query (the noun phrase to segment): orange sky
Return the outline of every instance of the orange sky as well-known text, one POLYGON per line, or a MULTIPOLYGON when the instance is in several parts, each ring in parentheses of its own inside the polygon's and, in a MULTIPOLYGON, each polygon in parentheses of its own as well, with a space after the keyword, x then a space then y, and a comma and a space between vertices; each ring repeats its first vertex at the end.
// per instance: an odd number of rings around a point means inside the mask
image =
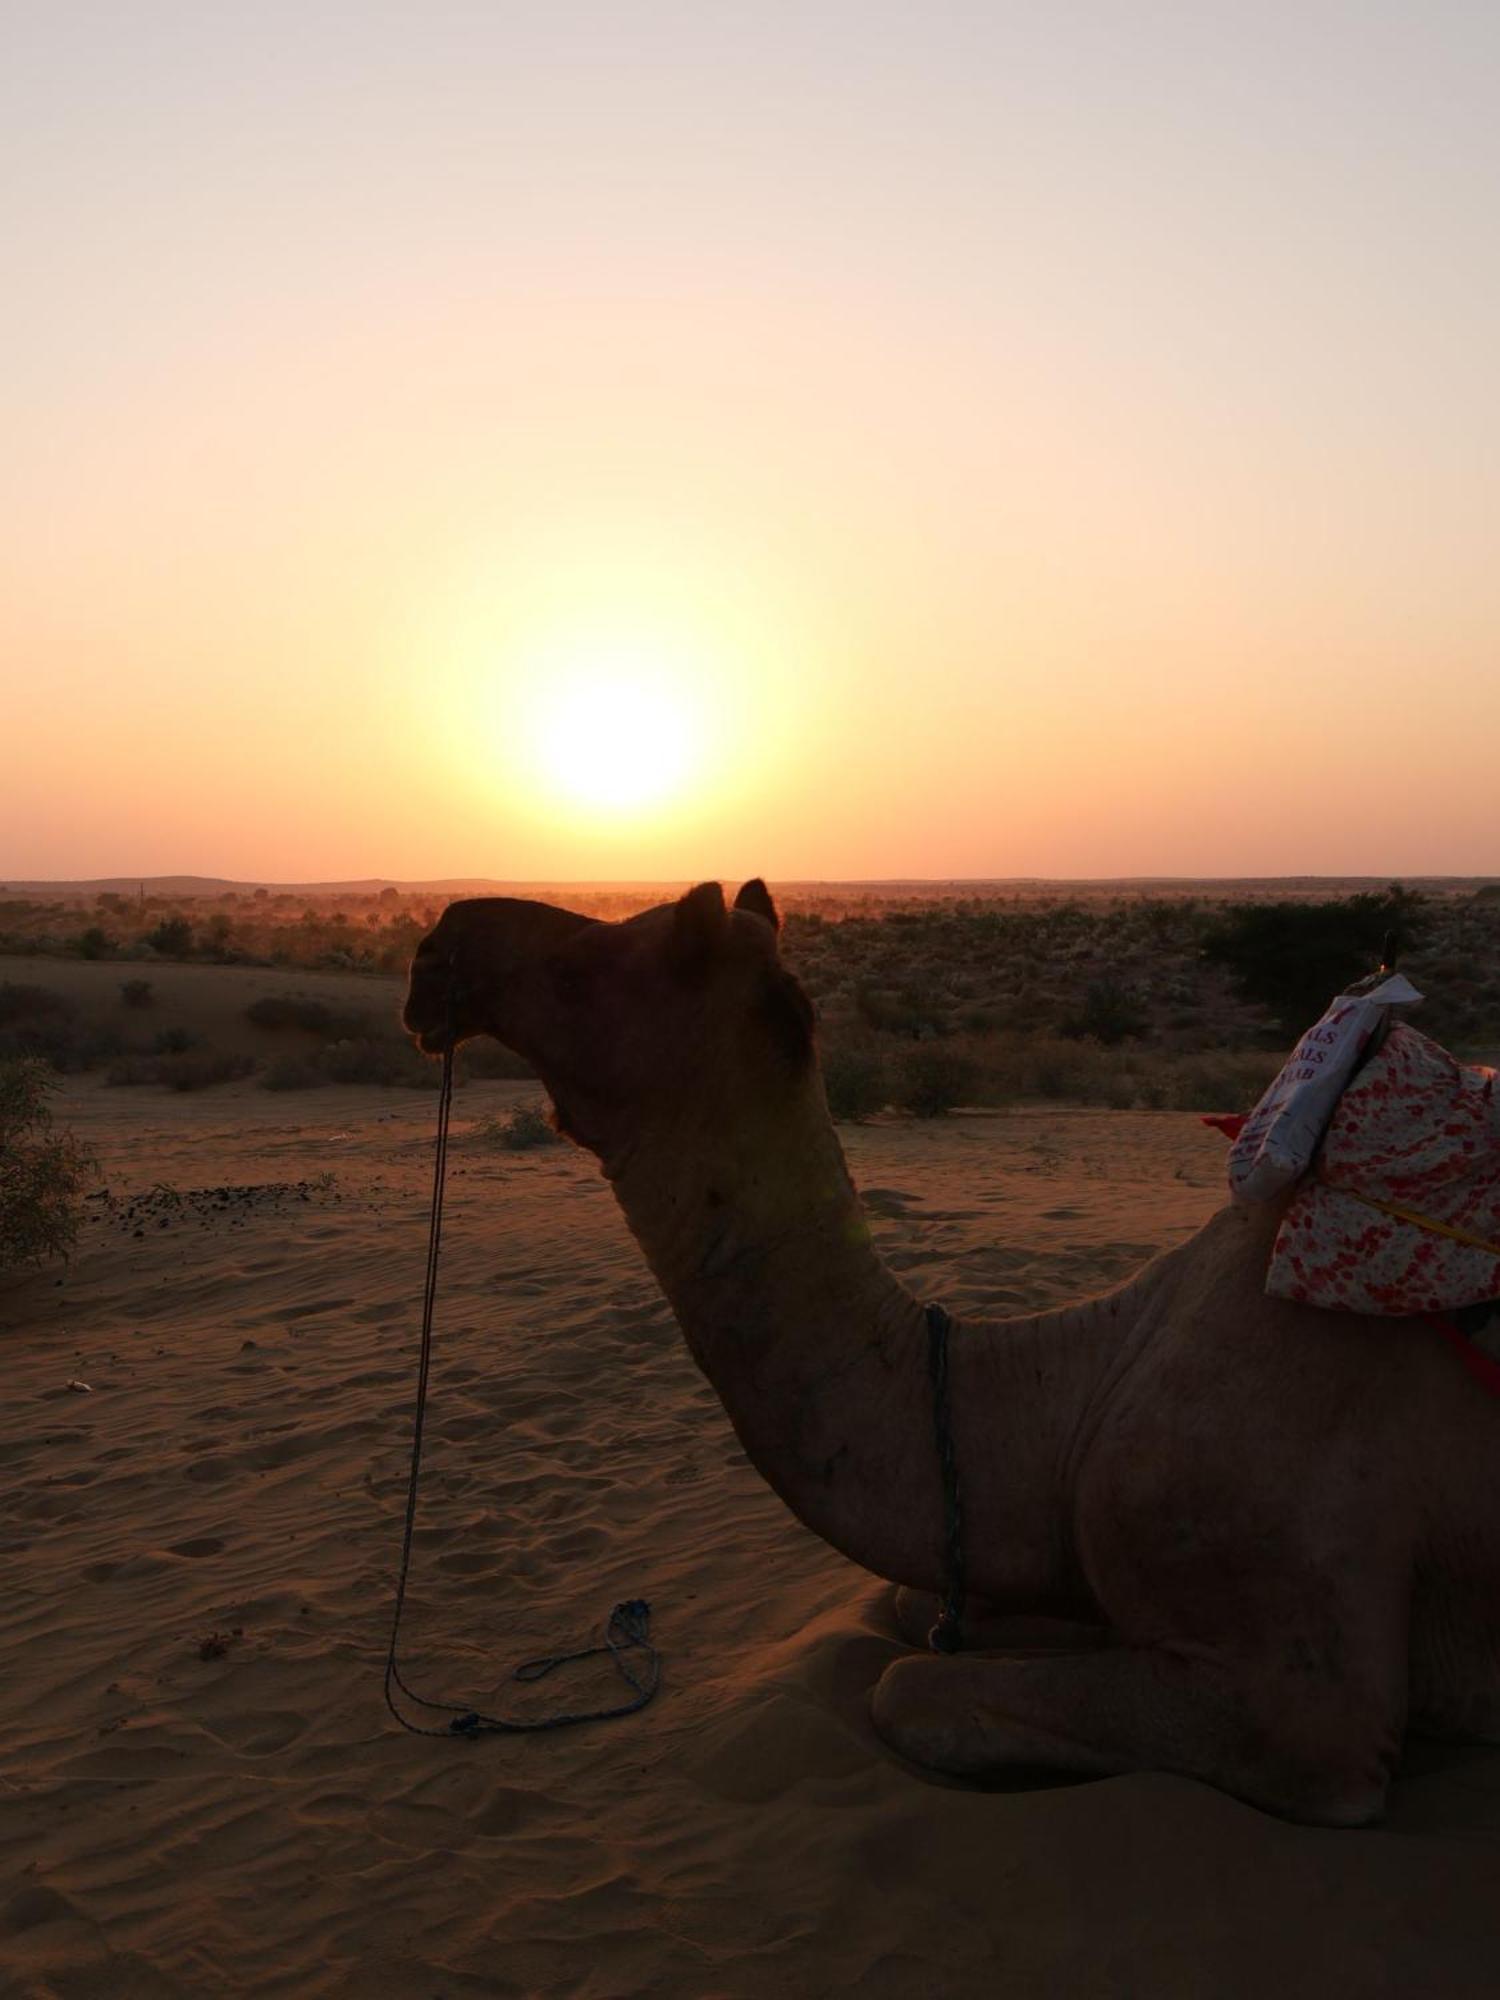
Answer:
POLYGON ((1481 6, 1140 6, 458 7, 340 9, 137 6, 12 14, 0 58, 0 215, 8 269, 0 346, 0 656, 4 677, 0 879, 187 870, 245 877, 768 877, 1496 872, 1500 478, 1497 13, 1481 6))

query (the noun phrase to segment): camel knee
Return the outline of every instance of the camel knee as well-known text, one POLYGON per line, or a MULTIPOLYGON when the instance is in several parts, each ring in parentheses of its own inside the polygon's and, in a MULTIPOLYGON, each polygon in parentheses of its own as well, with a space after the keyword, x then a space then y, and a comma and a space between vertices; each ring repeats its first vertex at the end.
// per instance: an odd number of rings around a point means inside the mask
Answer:
MULTIPOLYGON (((1332 1727, 1325 1732, 1298 1731, 1298 1741, 1268 1755, 1262 1752, 1251 1760, 1261 1775, 1262 1802, 1282 1816, 1306 1823, 1337 1827, 1358 1827, 1383 1818, 1397 1753, 1395 1742, 1332 1727)), ((1255 1795, 1247 1786, 1245 1796, 1255 1795)))

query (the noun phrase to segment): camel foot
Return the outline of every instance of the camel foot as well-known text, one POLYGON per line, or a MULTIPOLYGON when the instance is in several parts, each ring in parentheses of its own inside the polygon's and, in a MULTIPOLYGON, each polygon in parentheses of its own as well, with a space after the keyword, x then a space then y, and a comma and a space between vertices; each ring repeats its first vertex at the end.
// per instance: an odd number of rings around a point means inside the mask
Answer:
POLYGON ((1089 1652, 1035 1657, 913 1656, 894 1661, 874 1689, 871 1720, 885 1743, 915 1763, 955 1776, 978 1778, 1041 1768, 1088 1778, 1156 1769, 1195 1777, 1285 1818, 1343 1828, 1366 1824, 1382 1815, 1400 1733, 1377 1718, 1365 1723, 1332 1698, 1312 1729, 1289 1726, 1278 1690, 1257 1701, 1253 1687, 1229 1688, 1186 1658, 1117 1646, 1089 1652))

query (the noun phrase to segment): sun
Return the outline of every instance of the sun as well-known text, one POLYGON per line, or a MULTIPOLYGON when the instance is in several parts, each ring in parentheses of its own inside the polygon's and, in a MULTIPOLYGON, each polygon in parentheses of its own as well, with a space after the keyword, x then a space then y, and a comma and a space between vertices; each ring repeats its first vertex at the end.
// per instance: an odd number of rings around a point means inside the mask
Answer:
POLYGON ((689 690, 656 661, 623 644, 548 663, 530 702, 528 744, 535 787, 606 815, 629 815, 667 804, 680 794, 688 780, 695 751, 701 747, 701 727, 689 690))

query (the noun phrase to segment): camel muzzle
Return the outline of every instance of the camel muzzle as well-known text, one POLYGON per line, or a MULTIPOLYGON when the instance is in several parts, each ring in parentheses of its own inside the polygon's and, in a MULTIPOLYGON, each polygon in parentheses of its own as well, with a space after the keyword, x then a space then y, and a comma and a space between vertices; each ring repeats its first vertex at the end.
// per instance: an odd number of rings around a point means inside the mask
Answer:
POLYGON ((424 1054, 439 1055, 473 1035, 489 1032, 513 1047, 509 1034, 523 1032, 528 993, 543 962, 596 920, 546 904, 520 899, 498 897, 469 899, 451 905, 432 932, 417 945, 401 1020, 424 1054))

